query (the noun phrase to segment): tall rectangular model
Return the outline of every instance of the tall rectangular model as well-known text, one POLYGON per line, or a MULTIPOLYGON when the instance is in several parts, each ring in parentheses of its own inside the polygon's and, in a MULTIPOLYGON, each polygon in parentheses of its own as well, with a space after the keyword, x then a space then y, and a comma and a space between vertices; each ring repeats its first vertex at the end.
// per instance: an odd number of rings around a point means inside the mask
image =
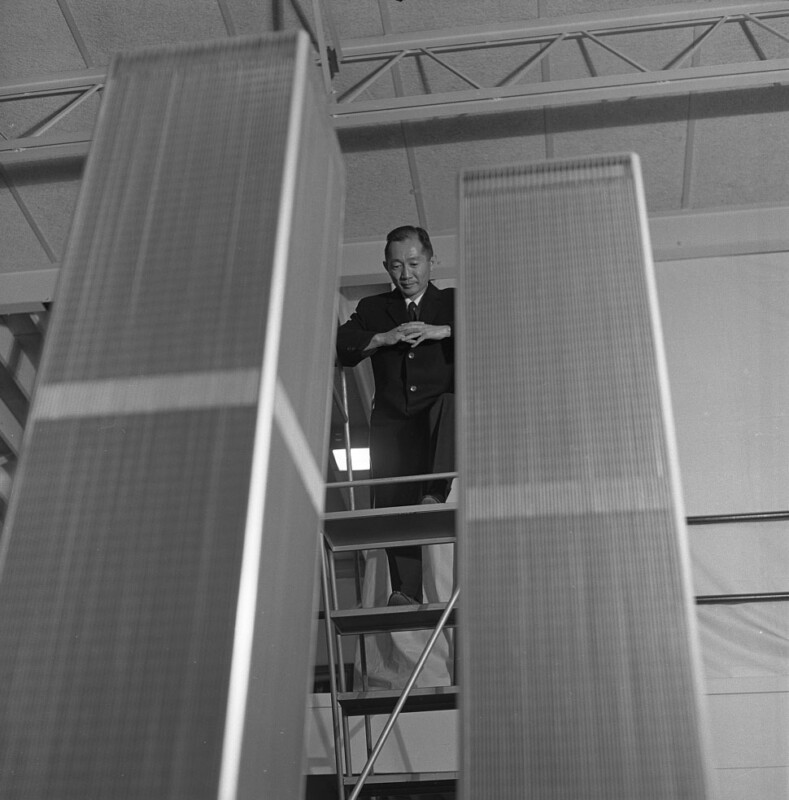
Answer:
POLYGON ((340 155, 319 88, 312 84, 313 59, 306 35, 282 35, 139 51, 113 60, 62 272, 0 553, 0 796, 15 800, 62 798, 163 799, 299 797, 303 783, 304 715, 311 679, 319 514, 322 510, 338 256, 342 225, 344 181, 340 155))
POLYGON ((462 797, 466 800, 489 798, 701 800, 707 796, 706 740, 699 691, 699 666, 678 471, 638 157, 624 155, 465 172, 461 179, 460 372, 459 376, 460 524, 462 727, 462 797))

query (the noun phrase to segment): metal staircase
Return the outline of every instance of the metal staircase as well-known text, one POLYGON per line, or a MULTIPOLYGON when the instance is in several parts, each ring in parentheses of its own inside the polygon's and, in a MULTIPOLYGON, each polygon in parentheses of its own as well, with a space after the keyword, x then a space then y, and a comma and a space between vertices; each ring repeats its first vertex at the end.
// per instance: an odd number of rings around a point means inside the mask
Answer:
POLYGON ((417 481, 428 477, 418 475, 386 480, 354 480, 351 461, 346 375, 340 367, 340 391, 335 391, 335 406, 344 421, 348 480, 327 484, 327 490, 347 490, 350 510, 324 513, 322 526, 324 545, 322 564, 322 583, 335 749, 337 798, 353 800, 357 797, 443 795, 454 796, 457 772, 429 772, 375 773, 375 762, 400 715, 455 709, 459 691, 457 685, 414 688, 433 645, 444 629, 455 625, 458 588, 447 602, 411 606, 341 608, 338 601, 336 560, 353 553, 358 591, 361 585, 360 555, 363 550, 454 543, 456 539, 456 503, 368 509, 356 509, 355 489, 385 482, 417 481), (401 690, 374 690, 369 687, 364 636, 375 633, 431 629, 432 633, 409 679, 401 690), (358 637, 362 687, 349 687, 342 657, 342 639, 349 636, 358 637), (350 719, 364 717, 367 758, 363 766, 355 765, 351 752, 350 719), (373 742, 371 719, 372 715, 390 715, 377 740, 373 742))
MULTIPOLYGON (((456 505, 444 504, 325 513, 323 527, 325 547, 323 563, 324 601, 335 739, 338 795, 343 800, 382 795, 454 794, 457 775, 453 772, 374 774, 375 761, 400 714, 453 709, 457 707, 458 689, 457 685, 419 688, 414 685, 433 644, 444 628, 455 626, 457 590, 447 603, 431 603, 414 606, 366 608, 339 608, 337 600, 335 558, 344 553, 401 546, 442 544, 455 541, 456 505), (403 690, 370 690, 363 673, 361 690, 348 688, 341 659, 340 639, 345 636, 359 636, 364 674, 364 638, 365 634, 432 629, 433 633, 403 690), (367 719, 367 761, 361 771, 352 763, 348 719, 361 716, 367 719), (372 742, 369 721, 370 715, 391 715, 376 742, 372 742)), ((348 482, 331 484, 327 488, 344 488, 348 482)), ((357 481, 356 486, 364 485, 370 481, 357 481)), ((424 476, 413 476, 412 481, 424 476)))

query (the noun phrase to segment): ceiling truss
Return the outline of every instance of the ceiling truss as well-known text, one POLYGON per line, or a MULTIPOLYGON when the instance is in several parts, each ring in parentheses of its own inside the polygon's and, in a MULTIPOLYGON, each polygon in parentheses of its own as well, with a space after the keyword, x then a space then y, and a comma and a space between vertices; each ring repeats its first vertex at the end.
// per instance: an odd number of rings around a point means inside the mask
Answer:
POLYGON ((662 7, 620 17, 595 15, 532 22, 527 26, 431 33, 357 41, 344 47, 339 76, 343 75, 343 66, 364 65, 368 71, 352 85, 337 93, 329 108, 338 128, 458 115, 491 113, 641 97, 742 88, 789 82, 789 36, 775 26, 789 20, 787 3, 725 4, 688 7, 662 7), (416 72, 426 60, 456 79, 457 88, 433 93, 425 85, 421 94, 370 100, 364 98, 395 68, 416 72), (522 51, 520 62, 492 80, 457 67, 458 55, 493 49, 522 51), (627 35, 658 36, 668 31, 684 31, 688 34, 675 37, 676 49, 658 68, 648 66, 621 43, 627 35), (697 58, 702 48, 734 30, 746 45, 750 59, 716 66, 699 66, 697 58), (572 48, 579 52, 586 72, 559 80, 546 80, 538 68, 552 56, 572 48), (780 44, 784 57, 768 58, 760 40, 766 38, 780 44), (607 54, 608 73, 601 65, 600 52, 607 54))
MULTIPOLYGON (((503 112, 645 97, 683 95, 789 83, 789 35, 778 28, 789 24, 789 5, 785 2, 712 4, 662 7, 623 16, 597 14, 530 22, 528 26, 500 26, 408 35, 391 35, 339 44, 332 25, 324 23, 316 0, 316 35, 321 53, 329 54, 319 62, 330 97, 329 110, 337 128, 400 123, 439 117, 503 112), (519 47, 524 53, 519 64, 491 82, 452 62, 464 53, 519 47), (688 34, 676 37, 677 49, 659 68, 649 67, 621 44, 628 34, 656 35, 683 30, 688 34), (698 58, 702 48, 733 29, 746 45, 750 58, 732 63, 703 66, 698 58), (421 72, 426 61, 453 78, 458 88, 433 93, 423 83, 419 92, 406 92, 407 75, 421 72), (569 78, 546 80, 548 58, 570 47, 580 53, 585 72, 569 78), (369 100, 369 94, 389 80, 392 96, 369 100), (765 41, 780 44, 781 57, 767 58, 765 41), (342 86, 347 71, 365 71, 351 86, 342 86), (605 73, 599 55, 605 52, 609 71, 605 73)), ((0 104, 63 95, 64 103, 60 110, 17 138, 0 140, 0 164, 87 154, 92 133, 52 134, 51 129, 86 99, 104 89, 106 70, 94 68, 0 87, 0 104)))

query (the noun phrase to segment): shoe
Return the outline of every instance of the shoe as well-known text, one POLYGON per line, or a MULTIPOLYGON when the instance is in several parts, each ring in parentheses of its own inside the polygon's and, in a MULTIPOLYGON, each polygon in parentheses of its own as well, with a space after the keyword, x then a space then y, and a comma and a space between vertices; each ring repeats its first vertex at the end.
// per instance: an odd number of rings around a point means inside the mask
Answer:
POLYGON ((387 603, 387 606, 395 606, 418 605, 418 602, 413 598, 400 591, 393 591, 390 596, 387 603))
POLYGON ((420 504, 438 504, 444 502, 436 496, 431 494, 426 494, 420 499, 420 504))

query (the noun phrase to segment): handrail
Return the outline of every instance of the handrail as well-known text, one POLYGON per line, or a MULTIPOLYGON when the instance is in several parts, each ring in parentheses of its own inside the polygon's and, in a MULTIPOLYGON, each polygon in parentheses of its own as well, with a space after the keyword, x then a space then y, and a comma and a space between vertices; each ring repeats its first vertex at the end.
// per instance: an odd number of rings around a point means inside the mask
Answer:
POLYGON ((762 593, 723 594, 717 595, 700 595, 695 597, 695 603, 698 605, 709 605, 743 603, 784 601, 789 600, 789 592, 768 592, 762 593))
POLYGON ((444 472, 442 473, 429 473, 413 475, 378 478, 372 478, 348 481, 331 482, 325 484, 325 489, 337 489, 360 486, 407 483, 421 481, 449 478, 458 478, 458 472, 444 472))
POLYGON ((344 733, 342 729, 341 716, 338 700, 337 679, 335 672, 337 660, 334 648, 336 644, 332 630, 329 610, 331 606, 329 583, 329 566, 327 562, 327 556, 324 548, 320 546, 321 560, 320 569, 322 596, 325 614, 325 629, 332 715, 333 734, 335 743, 335 762, 338 796, 342 798, 343 792, 342 776, 343 767, 342 754, 346 752, 344 733))
POLYGON ((349 421, 347 412, 343 405, 343 400, 335 384, 332 388, 334 406, 338 411, 344 424, 349 421))
POLYGON ((349 495, 350 505, 352 510, 356 509, 354 482, 354 477, 352 463, 352 451, 350 433, 350 412, 348 400, 347 378, 344 369, 340 366, 339 373, 341 389, 339 398, 343 415, 343 427, 344 445, 346 457, 346 470, 349 486, 349 495))
MULTIPOLYGON (((789 510, 779 510, 777 511, 728 513, 724 514, 686 516, 686 524, 695 526, 747 522, 789 521, 789 510)), ((373 478, 325 483, 326 490, 387 484, 406 483, 433 479, 458 478, 458 472, 445 472, 381 478, 373 478)))
POLYGON ((789 520, 789 510, 784 511, 754 512, 733 513, 713 515, 689 516, 687 519, 687 525, 702 525, 727 523, 746 522, 750 521, 755 522, 770 521, 789 520))

